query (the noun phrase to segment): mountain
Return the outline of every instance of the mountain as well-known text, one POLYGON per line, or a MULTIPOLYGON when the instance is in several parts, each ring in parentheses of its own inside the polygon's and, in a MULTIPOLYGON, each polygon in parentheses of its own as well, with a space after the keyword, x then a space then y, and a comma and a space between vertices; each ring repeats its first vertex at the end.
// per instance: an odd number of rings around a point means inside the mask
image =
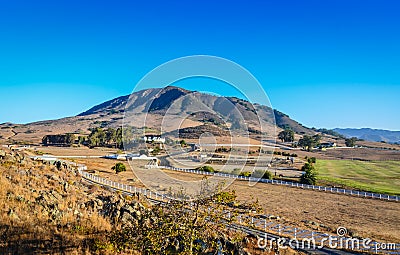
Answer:
POLYGON ((384 141, 390 143, 400 143, 400 131, 394 131, 377 129, 363 128, 358 129, 350 128, 335 128, 333 130, 347 137, 355 137, 368 141, 379 142, 384 141))
MULTIPOLYGON (((16 124, 8 123, 0 124, 0 140, 35 142, 39 142, 44 135, 51 134, 74 133, 85 134, 90 133, 89 129, 97 127, 118 127, 123 125, 123 121, 129 125, 140 128, 145 126, 153 129, 160 130, 160 126, 164 128, 163 132, 182 131, 186 132, 203 125, 213 124, 218 130, 213 129, 213 133, 224 133, 225 125, 239 129, 245 125, 249 127, 250 134, 256 135, 262 132, 271 135, 287 127, 292 129, 299 134, 314 134, 314 131, 291 119, 288 115, 261 104, 252 104, 245 100, 234 97, 222 97, 188 90, 173 86, 162 88, 152 88, 143 90, 107 101, 97 105, 75 116, 54 120, 41 121, 27 124, 16 124), (259 130, 261 125, 264 130, 259 130)), ((202 130, 210 130, 208 127, 202 130)))

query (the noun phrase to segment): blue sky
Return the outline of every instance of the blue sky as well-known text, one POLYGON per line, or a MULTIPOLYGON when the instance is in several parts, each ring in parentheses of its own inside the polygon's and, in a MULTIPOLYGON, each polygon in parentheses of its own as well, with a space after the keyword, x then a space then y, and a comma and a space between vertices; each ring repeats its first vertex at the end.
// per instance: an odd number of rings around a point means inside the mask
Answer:
MULTIPOLYGON (((101 102, 122 95, 129 94, 143 76, 157 66, 172 59, 189 55, 202 54, 220 56, 236 62, 249 70, 261 83, 268 95, 273 107, 288 114, 293 118, 310 127, 367 127, 400 130, 400 120, 398 111, 400 107, 400 1, 353 1, 349 0, 321 1, 200 1, 193 3, 186 1, 25 1, 1 1, 0 14, 0 122, 24 123, 38 120, 58 118, 77 114, 101 102)), ((221 93, 229 95, 230 91, 217 91, 221 93)))

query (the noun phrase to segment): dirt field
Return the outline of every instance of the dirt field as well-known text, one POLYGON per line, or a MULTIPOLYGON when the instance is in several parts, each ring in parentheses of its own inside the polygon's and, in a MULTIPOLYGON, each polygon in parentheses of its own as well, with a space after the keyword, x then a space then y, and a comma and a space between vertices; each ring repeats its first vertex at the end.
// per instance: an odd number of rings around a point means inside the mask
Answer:
MULTIPOLYGON (((400 242, 400 203, 360 198, 309 190, 305 190, 261 183, 251 187, 249 187, 247 182, 240 181, 236 181, 228 188, 236 190, 239 201, 249 201, 258 199, 267 214, 277 215, 283 218, 282 224, 292 225, 298 227, 319 230, 324 232, 333 231, 339 226, 343 226, 357 235, 361 237, 368 237, 380 241, 400 242), (318 227, 310 222, 324 225, 328 227, 318 227)), ((89 169, 94 169, 98 175, 119 182, 137 186, 142 186, 131 171, 116 174, 110 169, 117 162, 123 162, 128 168, 128 162, 122 161, 95 158, 97 159, 73 159, 73 161, 86 164, 89 169)), ((87 153, 93 155, 99 155, 108 154, 108 150, 87 150, 77 151, 74 149, 59 148, 46 150, 42 147, 40 151, 48 152, 55 155, 59 155, 70 153, 69 155, 77 155, 81 153, 87 153)), ((201 179, 202 175, 197 175, 172 171, 164 171, 169 175, 179 179, 192 181, 201 179)), ((143 166, 145 162, 138 162, 138 167, 143 166)), ((164 189, 168 186, 164 184, 164 189)))
POLYGON ((80 147, 53 147, 39 146, 34 148, 36 149, 36 150, 44 153, 45 154, 49 154, 57 156, 103 156, 109 154, 114 154, 118 151, 117 149, 107 148, 101 148, 101 147, 90 149, 84 146, 80 147))
MULTIPOLYGON (((310 221, 325 225, 334 230, 339 226, 343 226, 352 231, 357 233, 358 236, 373 238, 379 240, 400 242, 400 203, 368 199, 328 193, 316 191, 291 188, 275 185, 259 183, 251 187, 248 186, 248 182, 236 181, 228 188, 235 190, 239 200, 246 201, 258 199, 266 213, 276 215, 283 217, 285 222, 297 226, 308 227, 301 221, 310 221)), ((193 174, 170 171, 166 171, 170 174, 178 177, 181 179, 192 180, 193 174)))
MULTIPOLYGON (((400 242, 400 217, 399 213, 400 209, 400 203, 360 198, 336 194, 286 187, 275 185, 258 183, 254 186, 248 186, 248 183, 243 181, 236 181, 227 189, 234 189, 238 196, 238 200, 245 202, 258 200, 260 204, 267 214, 277 215, 283 218, 282 223, 304 228, 319 230, 327 232, 330 228, 333 232, 337 227, 342 226, 362 237, 367 237, 382 241, 400 242), (320 228, 308 223, 313 222, 327 226, 328 228, 320 228)), ((110 169, 114 164, 120 161, 103 159, 80 159, 75 161, 88 164, 89 169, 97 169, 97 175, 116 181, 137 186, 142 186, 136 179, 131 171, 124 172, 117 175, 110 169)), ((180 180, 193 181, 197 181, 201 180, 202 176, 198 175, 173 171, 164 171, 169 175, 180 180)), ((163 184, 163 188, 167 189, 168 184, 163 184)), ((123 162, 128 166, 127 161, 123 162)), ((157 179, 153 181, 157 184, 157 179)))

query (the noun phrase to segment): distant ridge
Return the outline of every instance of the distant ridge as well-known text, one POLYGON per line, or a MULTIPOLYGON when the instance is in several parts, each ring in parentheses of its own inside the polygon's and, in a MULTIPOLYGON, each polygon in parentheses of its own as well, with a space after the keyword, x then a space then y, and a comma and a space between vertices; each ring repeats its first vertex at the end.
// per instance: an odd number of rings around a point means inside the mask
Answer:
POLYGON ((358 128, 360 129, 352 128, 335 128, 333 130, 347 137, 355 137, 368 141, 379 142, 383 141, 389 143, 400 143, 400 131, 394 131, 378 129, 364 128, 358 128))

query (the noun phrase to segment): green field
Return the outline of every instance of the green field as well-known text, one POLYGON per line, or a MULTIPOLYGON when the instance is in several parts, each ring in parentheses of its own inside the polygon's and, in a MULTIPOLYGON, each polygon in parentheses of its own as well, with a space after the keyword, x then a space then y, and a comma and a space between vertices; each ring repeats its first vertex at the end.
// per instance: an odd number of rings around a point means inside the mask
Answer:
POLYGON ((351 160, 317 160, 316 167, 319 174, 319 179, 323 182, 327 182, 340 185, 345 187, 349 187, 365 191, 380 193, 393 194, 400 195, 400 161, 370 161, 370 162, 351 160))

